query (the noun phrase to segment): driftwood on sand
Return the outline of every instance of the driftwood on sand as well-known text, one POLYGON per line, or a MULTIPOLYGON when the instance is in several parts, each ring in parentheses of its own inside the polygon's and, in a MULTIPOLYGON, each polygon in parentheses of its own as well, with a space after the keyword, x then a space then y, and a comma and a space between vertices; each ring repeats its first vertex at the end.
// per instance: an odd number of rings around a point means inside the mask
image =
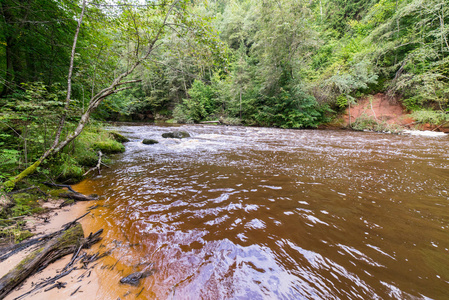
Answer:
MULTIPOLYGON (((63 225, 61 230, 36 238, 24 241, 21 243, 5 248, 1 249, 0 262, 19 252, 32 246, 33 249, 19 264, 0 279, 0 299, 2 299, 27 278, 37 272, 44 269, 51 263, 69 254, 74 254, 71 260, 61 272, 53 278, 49 278, 38 284, 30 291, 17 298, 19 299, 39 289, 46 287, 45 291, 54 288, 59 288, 64 287, 64 283, 58 282, 59 279, 67 275, 77 268, 72 266, 76 260, 80 260, 80 250, 84 248, 88 248, 102 239, 100 236, 103 230, 101 230, 85 238, 82 226, 77 221, 91 212, 88 212, 73 221, 63 225)), ((59 196, 81 201, 95 200, 97 197, 86 196, 76 192, 69 186, 49 183, 44 183, 48 185, 67 188, 73 193, 61 194, 59 196)))
POLYGON ((74 253, 74 257, 58 276, 52 278, 35 288, 42 288, 56 282, 56 280, 68 275, 74 268, 71 266, 80 252, 81 248, 87 248, 101 240, 101 230, 84 238, 84 233, 81 224, 76 222, 72 222, 65 225, 63 230, 58 231, 54 236, 41 242, 34 251, 27 255, 19 264, 0 279, 0 299, 3 298, 28 277, 46 267, 51 263, 69 254, 74 253))

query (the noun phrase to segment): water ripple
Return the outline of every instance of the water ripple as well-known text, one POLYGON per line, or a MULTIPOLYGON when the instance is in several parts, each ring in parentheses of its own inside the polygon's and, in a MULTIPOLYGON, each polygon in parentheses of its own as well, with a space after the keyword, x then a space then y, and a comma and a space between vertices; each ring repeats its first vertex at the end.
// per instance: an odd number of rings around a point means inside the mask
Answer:
MULTIPOLYGON (((284 130, 263 128, 187 125, 174 128, 165 126, 122 126, 118 128, 133 140, 126 144, 126 153, 118 155, 112 169, 104 171, 102 175, 84 183, 89 192, 104 195, 104 204, 94 212, 96 222, 107 228, 105 242, 116 245, 121 238, 123 246, 114 248, 112 255, 123 262, 123 267, 135 268, 135 264, 152 262, 158 271, 143 282, 153 298, 201 299, 444 299, 449 291, 449 240, 446 233, 449 228, 449 172, 448 139, 339 131, 284 130), (193 137, 181 140, 161 138, 161 134, 175 129, 188 131, 193 137), (155 138, 160 144, 148 146, 140 143, 143 138, 155 138)), ((105 289, 110 293, 117 288, 112 285, 105 289)))

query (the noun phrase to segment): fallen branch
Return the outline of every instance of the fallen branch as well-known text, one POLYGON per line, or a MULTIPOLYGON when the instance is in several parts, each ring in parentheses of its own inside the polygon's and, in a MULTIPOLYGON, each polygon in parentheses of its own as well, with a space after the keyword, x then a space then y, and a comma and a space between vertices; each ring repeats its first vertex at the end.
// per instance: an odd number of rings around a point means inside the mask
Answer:
POLYGON ((213 121, 203 121, 199 123, 202 124, 209 124, 216 123, 220 124, 222 122, 219 120, 215 120, 213 121))
POLYGON ((5 219, 0 219, 0 221, 8 221, 16 219, 24 218, 28 216, 29 215, 21 215, 23 216, 18 216, 5 219))
POLYGON ((90 169, 82 175, 85 176, 91 172, 95 170, 98 170, 98 174, 102 173, 101 172, 101 167, 102 163, 101 160, 102 156, 102 152, 100 151, 98 151, 98 155, 99 157, 98 162, 96 166, 90 169))
POLYGON ((73 221, 65 224, 65 225, 62 226, 63 229, 61 231, 67 230, 68 229, 72 226, 76 224, 77 221, 81 219, 85 216, 89 214, 91 212, 86 212, 86 213, 79 217, 73 221))
POLYGON ((70 296, 73 296, 81 287, 80 285, 75 291, 70 294, 70 296))
POLYGON ((31 187, 15 191, 8 193, 8 195, 14 195, 12 194, 22 193, 30 190, 37 189, 38 191, 39 192, 45 196, 48 197, 49 195, 41 190, 39 187, 35 186, 31 187))
POLYGON ((447 121, 443 123, 438 126, 431 131, 434 131, 441 129, 440 128, 449 123, 449 121, 447 121))
POLYGON ((70 191, 77 194, 79 193, 72 189, 72 187, 70 185, 56 184, 48 182, 47 182, 42 183, 48 186, 53 187, 66 188, 70 191))
POLYGON ((72 199, 78 201, 87 201, 98 200, 98 197, 91 196, 87 196, 79 193, 62 193, 58 195, 60 196, 59 197, 72 199))

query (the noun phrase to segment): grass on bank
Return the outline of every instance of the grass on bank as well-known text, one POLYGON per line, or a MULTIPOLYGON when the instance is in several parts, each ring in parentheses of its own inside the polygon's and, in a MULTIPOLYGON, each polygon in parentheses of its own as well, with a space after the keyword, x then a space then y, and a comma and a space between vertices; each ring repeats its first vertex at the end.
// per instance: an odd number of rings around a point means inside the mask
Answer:
POLYGON ((449 122, 449 112, 442 111, 426 110, 418 110, 418 111, 411 112, 410 117, 414 119, 416 123, 422 124, 439 125, 449 122))
MULTIPOLYGON (((84 173, 90 168, 96 165, 98 161, 98 151, 100 151, 104 154, 120 153, 125 151, 125 148, 120 141, 126 141, 127 139, 121 135, 115 132, 111 132, 105 129, 100 125, 90 125, 81 133, 79 137, 70 144, 56 157, 51 160, 49 164, 50 175, 58 181, 70 184, 75 183, 82 180, 84 173)), ((107 162, 108 159, 106 155, 103 162, 107 162)))

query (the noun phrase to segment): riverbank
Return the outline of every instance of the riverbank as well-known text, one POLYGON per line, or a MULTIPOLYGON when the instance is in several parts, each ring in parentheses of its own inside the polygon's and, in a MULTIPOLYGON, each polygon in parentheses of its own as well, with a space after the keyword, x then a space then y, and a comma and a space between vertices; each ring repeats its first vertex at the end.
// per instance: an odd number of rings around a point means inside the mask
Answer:
MULTIPOLYGON (((98 276, 95 270, 95 266, 90 266, 86 268, 79 262, 74 270, 67 275, 57 280, 56 283, 60 282, 60 287, 51 288, 53 284, 31 292, 39 283, 56 276, 60 273, 71 260, 72 255, 67 255, 42 270, 29 277, 11 292, 7 295, 5 299, 60 299, 65 299, 78 293, 85 296, 89 295, 89 298, 94 298, 99 288, 99 283, 98 276)), ((34 234, 34 238, 43 236, 57 231, 61 229, 63 225, 84 215, 90 206, 94 204, 92 201, 84 202, 77 202, 74 204, 60 208, 61 203, 65 201, 64 199, 55 199, 44 203, 43 207, 47 209, 46 213, 25 217, 26 225, 24 226, 34 234)), ((11 256, 0 263, 0 277, 2 277, 14 268, 36 248, 30 247, 11 256)), ((85 230, 83 235, 87 236, 89 232, 85 230)), ((81 250, 90 253, 90 250, 81 250)))

